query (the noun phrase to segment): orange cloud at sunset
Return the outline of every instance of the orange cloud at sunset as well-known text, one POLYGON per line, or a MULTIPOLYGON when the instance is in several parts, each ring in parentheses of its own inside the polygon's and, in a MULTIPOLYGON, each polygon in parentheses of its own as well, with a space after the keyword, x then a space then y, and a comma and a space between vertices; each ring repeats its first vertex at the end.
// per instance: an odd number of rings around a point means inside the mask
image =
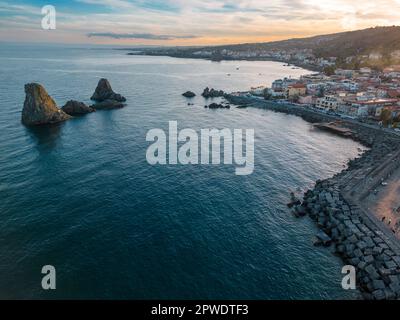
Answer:
POLYGON ((57 11, 57 30, 45 31, 40 28, 41 8, 35 5, 36 1, 0 1, 0 13, 2 17, 0 24, 0 41, 22 42, 26 41, 68 43, 135 45, 210 45, 251 42, 261 42, 355 30, 380 25, 396 25, 400 20, 400 0, 369 1, 364 3, 345 0, 328 0, 324 1, 306 0, 240 0, 236 1, 220 0, 168 0, 164 1, 122 0, 82 0, 68 1, 68 5, 62 0, 53 1, 57 11))

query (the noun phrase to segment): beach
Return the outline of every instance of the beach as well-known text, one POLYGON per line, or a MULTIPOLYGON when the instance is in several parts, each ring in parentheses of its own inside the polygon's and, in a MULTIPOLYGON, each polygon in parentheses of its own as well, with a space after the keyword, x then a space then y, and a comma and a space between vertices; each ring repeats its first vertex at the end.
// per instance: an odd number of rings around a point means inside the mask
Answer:
POLYGON ((375 191, 365 198, 366 201, 364 202, 363 206, 375 214, 377 218, 381 220, 383 225, 384 225, 396 235, 400 239, 399 227, 400 219, 400 211, 398 210, 400 206, 400 171, 398 168, 388 179, 383 182, 383 185, 378 186, 375 191))

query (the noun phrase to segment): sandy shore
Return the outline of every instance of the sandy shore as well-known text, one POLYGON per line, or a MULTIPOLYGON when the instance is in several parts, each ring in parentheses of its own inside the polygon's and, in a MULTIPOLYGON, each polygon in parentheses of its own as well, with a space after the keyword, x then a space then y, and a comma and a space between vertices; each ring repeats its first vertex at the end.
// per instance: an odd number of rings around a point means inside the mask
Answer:
POLYGON ((374 213, 377 218, 400 239, 400 169, 397 169, 390 177, 390 178, 384 181, 384 185, 380 185, 376 190, 376 191, 365 198, 364 207, 368 209, 369 211, 374 213))

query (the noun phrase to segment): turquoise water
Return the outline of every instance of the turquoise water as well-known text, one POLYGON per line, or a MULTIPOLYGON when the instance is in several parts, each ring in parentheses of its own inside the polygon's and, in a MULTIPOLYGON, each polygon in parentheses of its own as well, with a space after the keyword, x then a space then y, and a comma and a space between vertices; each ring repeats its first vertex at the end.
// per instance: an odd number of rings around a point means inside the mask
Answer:
POLYGON ((266 85, 283 76, 298 76, 308 71, 295 70, 275 62, 214 62, 163 57, 135 57, 118 50, 15 46, 1 44, 0 52, 0 298, 235 299, 344 299, 357 297, 356 293, 341 290, 341 262, 326 249, 314 248, 311 241, 317 230, 309 219, 299 220, 294 218, 286 207, 290 190, 312 186, 315 180, 328 177, 341 170, 348 159, 357 156, 358 143, 314 130, 301 118, 256 109, 204 110, 205 99, 196 96, 193 107, 180 95, 188 89, 199 94, 206 85, 227 91, 246 90, 253 86, 266 85), (178 121, 179 129, 192 128, 198 131, 203 128, 255 128, 255 172, 249 176, 235 176, 233 166, 150 166, 146 160, 146 132, 154 128, 168 129, 168 121, 178 121), (116 91, 127 97, 129 103, 125 109, 97 112, 56 126, 27 129, 19 123, 24 99, 24 83, 41 82, 60 106, 71 98, 87 102, 101 76, 108 78, 116 91), (48 293, 41 289, 41 267, 52 264, 57 269, 57 290, 48 293))

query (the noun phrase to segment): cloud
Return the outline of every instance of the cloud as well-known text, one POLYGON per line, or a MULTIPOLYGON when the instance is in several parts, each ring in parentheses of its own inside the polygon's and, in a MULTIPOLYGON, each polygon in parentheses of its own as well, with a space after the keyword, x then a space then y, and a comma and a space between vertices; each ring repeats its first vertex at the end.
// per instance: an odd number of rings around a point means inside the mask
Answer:
POLYGON ((147 33, 103 33, 93 32, 86 35, 90 38, 93 37, 102 37, 114 39, 131 39, 154 40, 158 40, 165 41, 181 39, 193 39, 198 38, 198 36, 192 35, 159 35, 147 33))
POLYGON ((46 41, 89 43, 104 43, 163 44, 167 41, 175 45, 195 45, 252 42, 268 41, 338 32, 355 28, 360 29, 373 26, 400 24, 400 0, 381 0, 377 2, 357 2, 353 0, 192 0, 76 0, 69 2, 68 6, 61 0, 55 1, 57 12, 57 32, 40 32, 41 8, 36 0, 21 0, 12 2, 11 0, 0 0, 0 40, 10 39, 20 41, 35 39, 46 41))
POLYGON ((115 9, 130 9, 134 8, 134 6, 131 2, 123 0, 74 0, 77 2, 101 6, 109 7, 115 9))
POLYGON ((28 15, 39 15, 42 13, 41 12, 40 8, 31 5, 25 4, 17 4, 1 1, 0 2, 0 13, 5 14, 11 15, 14 14, 20 14, 22 13, 28 15))

